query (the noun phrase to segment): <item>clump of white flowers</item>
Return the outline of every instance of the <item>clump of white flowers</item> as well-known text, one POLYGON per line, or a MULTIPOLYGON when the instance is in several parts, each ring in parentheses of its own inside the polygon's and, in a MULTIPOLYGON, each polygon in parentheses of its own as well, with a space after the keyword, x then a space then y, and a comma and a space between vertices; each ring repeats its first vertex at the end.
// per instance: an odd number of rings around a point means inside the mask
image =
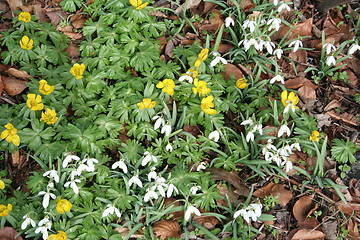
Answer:
POLYGON ((261 203, 253 203, 255 204, 250 204, 250 205, 242 209, 235 212, 234 214, 234 218, 236 218, 240 216, 242 216, 246 222, 250 223, 250 219, 253 221, 257 221, 257 219, 261 216, 262 212, 262 207, 263 207, 261 203))

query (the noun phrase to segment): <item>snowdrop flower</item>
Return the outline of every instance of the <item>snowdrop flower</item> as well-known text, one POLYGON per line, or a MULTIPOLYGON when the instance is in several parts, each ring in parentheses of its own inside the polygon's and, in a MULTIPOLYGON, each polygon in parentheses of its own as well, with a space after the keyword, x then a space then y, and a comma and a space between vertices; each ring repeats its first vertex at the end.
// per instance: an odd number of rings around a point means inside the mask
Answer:
POLYGON ((268 139, 267 143, 262 150, 262 152, 264 155, 267 151, 268 153, 270 149, 271 152, 271 150, 273 151, 277 151, 277 148, 272 144, 272 140, 270 139, 268 139))
POLYGON ((241 215, 243 217, 246 222, 250 223, 250 219, 251 217, 252 221, 257 221, 257 218, 261 216, 262 204, 251 204, 247 207, 242 209, 235 212, 234 217, 235 218, 236 218, 241 215))
POLYGON ((195 185, 196 186, 192 186, 190 189, 191 194, 194 195, 198 192, 196 191, 199 191, 201 188, 201 186, 195 185))
POLYGON ((273 52, 274 47, 275 49, 275 44, 273 42, 269 41, 263 41, 262 44, 267 49, 268 53, 272 54, 273 52))
POLYGON ((210 64, 210 68, 211 66, 212 68, 220 62, 224 63, 222 64, 227 64, 227 60, 221 57, 219 53, 217 52, 213 52, 213 54, 215 57, 216 58, 212 60, 210 64))
POLYGON ((360 50, 360 46, 357 44, 352 45, 349 49, 349 50, 348 54, 351 55, 355 53, 356 51, 360 50))
POLYGON ((173 150, 173 148, 169 142, 168 144, 167 144, 165 149, 169 152, 172 152, 173 150))
POLYGON ((62 163, 62 167, 65 168, 67 167, 70 162, 72 162, 72 160, 79 161, 80 159, 78 156, 74 155, 67 155, 62 163))
POLYGON ((170 124, 166 123, 167 124, 164 124, 161 130, 162 135, 163 134, 165 133, 165 136, 169 136, 171 133, 171 129, 172 131, 170 124))
POLYGON ((160 177, 156 178, 155 182, 155 186, 156 188, 159 192, 161 196, 165 197, 166 194, 165 193, 164 187, 168 188, 166 187, 168 187, 166 183, 165 185, 165 179, 163 177, 160 177))
POLYGON ((323 45, 323 48, 325 48, 327 54, 329 54, 333 51, 336 51, 336 47, 334 45, 330 43, 327 43, 323 45))
POLYGON ((205 167, 206 163, 204 162, 200 162, 200 163, 197 167, 197 171, 204 170, 206 169, 206 165, 205 167))
POLYGON ((279 59, 281 59, 283 52, 283 50, 281 49, 277 49, 273 51, 273 55, 274 55, 279 59))
POLYGON ((283 11, 284 10, 290 11, 291 9, 286 3, 282 2, 281 1, 282 4, 278 7, 278 11, 279 13, 283 11))
POLYGON ((234 18, 228 17, 225 19, 225 27, 229 27, 230 25, 234 26, 235 23, 233 19, 234 18))
POLYGON ((116 162, 112 165, 112 169, 116 169, 117 167, 121 169, 122 169, 125 174, 128 172, 128 169, 123 159, 121 158, 120 160, 116 162))
POLYGON ((151 180, 152 179, 156 179, 157 177, 157 173, 155 172, 156 168, 154 167, 153 166, 147 176, 148 178, 149 183, 151 180))
POLYGON ((165 125, 165 121, 162 117, 158 116, 155 116, 151 119, 156 120, 154 126, 154 130, 157 130, 161 126, 165 125))
POLYGON ((23 219, 25 219, 21 225, 21 229, 24 230, 29 226, 27 225, 32 225, 30 226, 35 227, 36 225, 35 221, 28 216, 28 214, 27 214, 23 216, 23 219))
POLYGON ((326 65, 330 66, 335 65, 336 65, 336 60, 334 56, 328 56, 326 60, 326 65))
POLYGON ((244 121, 240 124, 243 125, 251 125, 255 122, 251 119, 248 119, 244 121))
POLYGON ((263 133, 262 124, 259 124, 255 126, 253 131, 256 131, 257 130, 261 136, 263 133))
POLYGON ((294 142, 291 146, 291 148, 295 148, 296 150, 301 151, 301 148, 299 143, 297 141, 295 144, 294 142))
POLYGON ((286 172, 290 171, 293 167, 293 166, 292 162, 288 159, 287 161, 286 159, 285 170, 286 172))
POLYGON ((218 130, 214 130, 216 131, 211 132, 208 137, 209 139, 215 141, 213 142, 218 142, 220 138, 220 132, 218 130))
POLYGON ((288 46, 290 47, 294 46, 294 47, 293 51, 295 52, 300 48, 298 47, 303 47, 303 45, 302 41, 298 39, 299 40, 295 40, 291 42, 288 46))
POLYGON ((64 184, 64 187, 68 188, 70 186, 76 195, 77 194, 79 193, 79 189, 77 185, 77 183, 78 183, 82 182, 78 179, 74 179, 70 181, 69 181, 64 184))
POLYGON ((176 186, 170 183, 169 185, 168 183, 167 196, 166 194, 167 198, 170 198, 172 195, 174 191, 176 194, 179 194, 179 192, 176 186))
POLYGON ((257 24, 255 21, 245 20, 242 26, 244 29, 249 28, 249 29, 251 33, 254 32, 255 28, 255 27, 257 24))
POLYGON ((261 46, 260 45, 255 39, 251 38, 250 40, 244 40, 243 42, 245 51, 248 51, 251 46, 254 46, 256 50, 261 50, 261 46))
POLYGON ((38 226, 35 230, 36 235, 37 234, 42 233, 42 236, 44 240, 46 240, 48 237, 48 230, 50 230, 52 226, 52 224, 50 220, 49 220, 47 216, 45 218, 39 221, 38 226))
POLYGON ((272 31, 270 30, 275 29, 277 32, 280 28, 281 24, 281 19, 279 18, 273 18, 271 20, 270 18, 267 22, 267 25, 269 25, 269 27, 268 31, 272 31))
POLYGON ((286 125, 282 125, 279 130, 278 133, 278 135, 276 136, 280 137, 285 133, 288 135, 286 136, 290 136, 291 132, 288 126, 286 125))
POLYGON ((89 168, 88 165, 84 164, 85 163, 80 163, 77 169, 76 170, 76 175, 79 176, 81 175, 82 171, 84 171, 84 170, 88 172, 89 172, 89 168))
POLYGON ((142 188, 143 186, 141 181, 138 177, 138 175, 133 175, 135 176, 131 177, 128 183, 129 183, 129 187, 130 186, 134 183, 138 185, 138 187, 142 188))
POLYGON ((59 176, 57 171, 55 170, 48 170, 50 171, 46 171, 43 175, 43 176, 47 176, 52 179, 54 179, 54 181, 58 183, 59 181, 59 176))
POLYGON ((121 214, 118 208, 117 208, 113 205, 112 204, 108 204, 105 210, 103 211, 102 216, 103 218, 109 215, 109 214, 113 215, 115 213, 117 217, 119 217, 120 219, 121 215, 121 214))
POLYGON ((158 199, 158 194, 153 190, 156 190, 152 187, 148 188, 144 197, 144 201, 147 202, 152 198, 154 199, 158 199))
POLYGON ((246 142, 247 142, 251 141, 249 140, 254 141, 254 133, 251 131, 249 131, 246 137, 246 142))
POLYGON ((94 163, 98 163, 98 160, 94 158, 90 158, 88 159, 86 158, 82 160, 82 164, 83 163, 87 164, 88 168, 87 171, 90 172, 94 172, 95 170, 94 163))
POLYGON ((47 192, 43 191, 41 191, 37 194, 40 195, 44 195, 43 198, 42 204, 45 210, 47 208, 49 204, 50 198, 54 199, 56 198, 55 194, 51 193, 50 193, 49 189, 47 192))
POLYGON ((155 163, 157 163, 157 159, 156 156, 152 155, 150 152, 146 151, 147 152, 144 152, 145 157, 143 159, 141 165, 144 166, 146 165, 151 161, 155 163))
POLYGON ((273 3, 276 7, 277 6, 279 2, 277 1, 279 0, 274 0, 273 3))
POLYGON ((277 81, 283 83, 281 84, 285 84, 284 79, 281 75, 277 74, 279 75, 274 76, 270 81, 270 84, 272 84, 276 82, 277 81))
POLYGON ((185 80, 189 82, 191 84, 193 82, 193 78, 190 76, 185 74, 181 76, 180 76, 178 80, 181 82, 185 80))
POLYGON ((190 204, 187 208, 186 212, 185 213, 184 218, 187 222, 188 221, 193 213, 197 215, 197 216, 201 216, 201 214, 199 210, 195 207, 191 205, 190 204))

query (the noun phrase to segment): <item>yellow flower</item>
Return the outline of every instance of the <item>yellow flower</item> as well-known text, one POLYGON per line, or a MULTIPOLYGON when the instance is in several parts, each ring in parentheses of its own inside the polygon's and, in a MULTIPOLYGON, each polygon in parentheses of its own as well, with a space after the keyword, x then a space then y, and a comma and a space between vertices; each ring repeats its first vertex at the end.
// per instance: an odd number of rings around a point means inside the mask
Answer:
POLYGON ((44 121, 46 123, 50 125, 51 124, 55 124, 58 119, 58 117, 56 117, 56 111, 52 109, 48 108, 47 109, 46 107, 45 112, 42 112, 40 121, 44 121))
POLYGON ((21 12, 18 16, 18 20, 21 21, 26 22, 30 22, 31 20, 31 14, 28 12, 21 12))
POLYGON ((47 240, 67 240, 67 236, 65 232, 63 231, 58 231, 58 234, 53 234, 48 236, 47 240))
POLYGON ((213 96, 209 96, 207 97, 202 99, 201 102, 201 106, 200 106, 203 111, 207 114, 216 114, 216 110, 212 109, 210 109, 214 107, 213 100, 214 99, 213 96))
POLYGON ((42 80, 39 81, 39 92, 44 95, 48 95, 52 93, 54 90, 54 86, 49 85, 47 81, 42 79, 42 80))
POLYGON ((174 90, 175 84, 173 80, 171 79, 164 79, 164 80, 159 82, 156 86, 157 88, 161 88, 163 92, 170 94, 168 95, 172 95, 174 94, 174 90))
POLYGON ((83 78, 83 74, 85 70, 85 68, 86 68, 84 64, 80 64, 76 63, 71 67, 70 72, 71 74, 77 78, 75 79, 79 79, 83 78))
POLYGON ((313 141, 320 141, 318 140, 322 137, 319 137, 320 133, 317 131, 312 131, 312 133, 309 139, 313 141))
POLYGON ((13 205, 9 204, 6 206, 1 204, 0 207, 0 217, 4 217, 8 216, 9 212, 12 210, 12 206, 13 205))
POLYGON ((19 146, 20 144, 20 138, 17 134, 17 130, 18 131, 11 123, 9 123, 4 126, 7 129, 1 132, 1 138, 6 140, 6 141, 10 143, 11 141, 15 146, 19 146))
POLYGON ((148 2, 142 3, 142 0, 129 0, 130 4, 136 8, 138 10, 140 10, 148 5, 148 2))
POLYGON ((200 53, 198 55, 198 60, 205 61, 208 57, 208 55, 209 49, 205 48, 206 49, 202 49, 200 53))
POLYGON ((237 88, 242 89, 246 88, 249 84, 246 82, 248 81, 243 78, 241 78, 237 80, 236 83, 236 87, 239 87, 237 88))
POLYGON ((56 209, 59 214, 64 214, 66 212, 70 212, 70 210, 72 206, 72 204, 66 199, 61 199, 57 200, 57 202, 56 209))
POLYGON ((20 44, 21 48, 26 50, 30 50, 34 47, 33 46, 34 41, 27 36, 23 36, 21 40, 20 39, 20 44))
POLYGON ((204 81, 198 81, 198 80, 196 77, 194 80, 194 84, 196 88, 192 88, 192 92, 195 94, 199 93, 200 96, 204 96, 211 92, 211 89, 206 86, 207 83, 204 81))
POLYGON ((296 111, 294 110, 299 108, 296 106, 299 101, 299 98, 293 93, 295 92, 290 92, 288 95, 288 90, 287 92, 286 90, 281 93, 281 100, 284 107, 285 107, 284 112, 285 113, 287 113, 289 110, 290 109, 294 112, 296 111))
POLYGON ((151 101, 151 99, 149 98, 144 98, 142 102, 138 103, 137 104, 140 110, 146 108, 153 108, 156 104, 156 102, 155 101, 151 101))
POLYGON ((5 184, 3 180, 0 180, 0 189, 4 189, 5 188, 5 184))
POLYGON ((27 96, 28 98, 26 102, 26 104, 32 111, 41 110, 44 108, 44 104, 42 102, 41 104, 42 98, 40 95, 32 94, 28 94, 27 96))
POLYGON ((202 62, 202 60, 198 59, 197 59, 194 64, 195 68, 196 66, 196 70, 197 72, 199 68, 202 62))

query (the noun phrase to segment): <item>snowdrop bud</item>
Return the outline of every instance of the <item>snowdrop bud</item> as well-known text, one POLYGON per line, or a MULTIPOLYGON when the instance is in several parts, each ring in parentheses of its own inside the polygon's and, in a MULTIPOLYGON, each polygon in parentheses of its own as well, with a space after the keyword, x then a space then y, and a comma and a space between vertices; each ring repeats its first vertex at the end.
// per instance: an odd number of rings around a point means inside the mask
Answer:
POLYGON ((279 59, 281 59, 283 52, 283 50, 281 49, 277 49, 273 51, 273 55, 274 55, 279 59))
POLYGON ((350 55, 354 54, 356 51, 360 50, 360 46, 357 44, 355 44, 351 46, 348 53, 350 55))
POLYGON ((300 48, 298 47, 303 47, 303 44, 301 40, 294 40, 296 41, 292 41, 288 46, 290 47, 294 46, 294 47, 293 51, 295 52, 300 48))
POLYGON ((276 82, 277 81, 282 82, 280 83, 285 84, 284 79, 281 75, 277 75, 275 76, 270 80, 270 84, 272 84, 276 82))
POLYGON ((291 132, 288 126, 286 125, 282 125, 279 130, 278 133, 278 137, 280 137, 285 133, 288 135, 286 136, 290 136, 291 132))
POLYGON ((225 20, 225 27, 229 27, 230 25, 234 26, 235 22, 234 21, 231 17, 227 17, 225 20))
POLYGON ((211 140, 215 141, 213 142, 218 142, 220 138, 220 132, 217 130, 214 131, 210 133, 208 138, 211 140))
POLYGON ((199 210, 195 207, 191 205, 189 205, 185 213, 184 218, 187 222, 188 221, 193 213, 197 215, 197 216, 201 216, 201 214, 199 210))
POLYGON ((326 60, 326 64, 329 66, 336 65, 336 60, 334 56, 328 56, 326 60))
POLYGON ((169 142, 166 146, 166 150, 169 152, 172 152, 173 150, 173 148, 169 142))

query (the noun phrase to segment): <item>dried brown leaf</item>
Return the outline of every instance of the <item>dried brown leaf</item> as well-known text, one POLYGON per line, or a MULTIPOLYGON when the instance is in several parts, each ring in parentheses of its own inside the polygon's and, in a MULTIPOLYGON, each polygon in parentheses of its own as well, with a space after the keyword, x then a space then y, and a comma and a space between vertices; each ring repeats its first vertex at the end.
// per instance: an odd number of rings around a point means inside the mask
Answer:
POLYGON ((21 0, 6 0, 10 8, 14 15, 15 11, 19 10, 22 5, 23 7, 23 4, 21 0))
POLYGON ((78 46, 72 42, 70 42, 69 46, 64 50, 68 53, 69 57, 73 58, 74 57, 79 57, 80 55, 80 53, 78 49, 78 46))
POLYGON ((324 111, 328 111, 333 109, 336 108, 341 107, 341 105, 339 101, 335 99, 333 99, 324 109, 324 111))
POLYGON ((348 227, 349 235, 353 237, 353 239, 358 239, 360 238, 360 234, 358 228, 358 224, 355 219, 350 219, 348 225, 348 227))
POLYGON ((304 196, 300 197, 293 207, 293 214, 295 218, 298 222, 302 222, 316 209, 316 205, 313 201, 314 195, 307 195, 309 196, 304 196))
POLYGON ((81 29, 85 24, 85 23, 88 19, 89 18, 88 15, 84 14, 77 14, 73 15, 70 19, 70 21, 73 27, 77 29, 81 29))
POLYGON ((298 225, 299 228, 311 229, 315 229, 316 228, 320 225, 319 221, 315 218, 306 218, 303 222, 299 222, 298 225))
MULTIPOLYGON (((128 235, 130 231, 129 228, 125 227, 120 227, 113 229, 118 232, 123 238, 126 238, 128 235)), ((144 234, 138 231, 134 233, 129 237, 132 238, 139 239, 143 239, 145 238, 144 234)))
POLYGON ((20 78, 26 80, 27 80, 33 76, 29 75, 26 71, 19 70, 15 68, 10 68, 5 71, 5 72, 9 74, 9 75, 14 77, 16 78, 20 78))
POLYGON ((34 7, 36 16, 38 17, 39 21, 49 22, 49 20, 46 16, 46 10, 39 4, 35 4, 34 7))
POLYGON ((285 189, 285 187, 281 184, 276 184, 271 190, 270 194, 278 197, 277 199, 279 200, 279 204, 283 206, 286 206, 288 202, 292 199, 292 192, 289 190, 285 189))
POLYGON ((301 23, 296 24, 295 26, 289 35, 289 38, 290 40, 299 38, 299 36, 303 36, 301 37, 308 36, 312 36, 312 32, 313 18, 308 18, 308 19, 301 23))
POLYGON ((272 182, 270 182, 270 183, 256 190, 253 194, 254 196, 259 198, 263 198, 269 195, 270 195, 270 193, 272 189, 276 184, 272 182))
POLYGON ((1 229, 0 230, 0 239, 9 240, 22 240, 24 239, 20 236, 19 236, 15 238, 15 236, 19 233, 16 230, 10 227, 5 227, 1 229))
POLYGON ((13 77, 6 77, 2 76, 2 78, 1 78, 4 85, 4 91, 8 93, 10 95, 16 95, 22 92, 27 87, 26 85, 27 81, 20 80, 13 77))
POLYGON ((215 227, 219 222, 219 221, 216 217, 212 216, 207 216, 209 215, 204 216, 204 215, 199 216, 195 215, 194 218, 194 222, 195 222, 209 230, 211 230, 215 229, 215 227))
POLYGON ((298 91, 299 91, 298 94, 299 96, 305 104, 309 99, 316 99, 316 94, 315 89, 310 86, 311 85, 306 84, 305 85, 299 88, 298 91))
POLYGON ((347 215, 350 215, 356 212, 359 214, 360 214, 360 204, 358 203, 348 203, 350 202, 345 203, 341 201, 342 202, 338 202, 337 205, 338 209, 343 213, 347 215))
POLYGON ((212 179, 215 180, 223 180, 230 183, 231 184, 236 188, 237 188, 237 193, 243 196, 248 196, 250 191, 249 190, 247 186, 246 186, 238 175, 238 172, 234 171, 234 170, 230 172, 223 169, 221 169, 209 168, 208 171, 210 171, 212 175, 212 179))
POLYGON ((227 80, 231 79, 235 77, 235 80, 239 79, 244 77, 244 76, 240 69, 236 66, 230 63, 227 63, 225 66, 225 70, 222 74, 225 80, 227 80))
POLYGON ((308 240, 323 239, 325 238, 325 234, 322 232, 317 230, 305 229, 299 229, 301 230, 297 231, 291 239, 292 240, 308 240))
POLYGON ((219 194, 225 198, 223 199, 224 198, 215 199, 216 203, 220 206, 228 206, 228 202, 225 200, 227 196, 232 203, 235 203, 238 198, 238 195, 236 193, 229 191, 229 189, 226 185, 219 183, 217 186, 217 187, 219 190, 219 194))
POLYGON ((185 8, 186 6, 186 10, 194 9, 198 8, 198 7, 200 4, 202 0, 190 0, 186 2, 177 8, 175 11, 177 14, 181 14, 185 8))
POLYGON ((4 87, 4 83, 3 85, 1 74, 0 77, 0 95, 2 94, 4 87))
POLYGON ((160 237, 160 239, 165 239, 169 237, 179 238, 180 236, 180 228, 179 223, 175 221, 161 220, 157 222, 156 222, 152 229, 155 234, 156 237, 160 237))
POLYGON ((308 58, 307 54, 307 50, 303 49, 298 49, 296 52, 292 51, 290 51, 289 56, 289 58, 297 62, 302 63, 307 63, 308 58))
POLYGON ((175 55, 172 52, 172 51, 175 47, 176 40, 174 39, 170 39, 167 43, 165 47, 165 54, 171 58, 175 55))
POLYGON ((288 79, 287 82, 286 80, 284 85, 286 88, 293 89, 297 89, 303 86, 304 86, 304 85, 307 81, 311 81, 304 77, 295 77, 297 78, 288 79))
POLYGON ((331 117, 337 120, 339 120, 344 121, 344 122, 355 126, 359 126, 358 122, 357 124, 356 116, 352 115, 354 114, 345 113, 339 114, 332 110, 333 111, 328 111, 327 114, 331 117))
POLYGON ((57 26, 63 19, 67 19, 67 13, 65 11, 59 10, 54 11, 53 9, 48 9, 50 10, 46 11, 46 15, 49 17, 50 21, 50 22, 53 26, 57 26))

